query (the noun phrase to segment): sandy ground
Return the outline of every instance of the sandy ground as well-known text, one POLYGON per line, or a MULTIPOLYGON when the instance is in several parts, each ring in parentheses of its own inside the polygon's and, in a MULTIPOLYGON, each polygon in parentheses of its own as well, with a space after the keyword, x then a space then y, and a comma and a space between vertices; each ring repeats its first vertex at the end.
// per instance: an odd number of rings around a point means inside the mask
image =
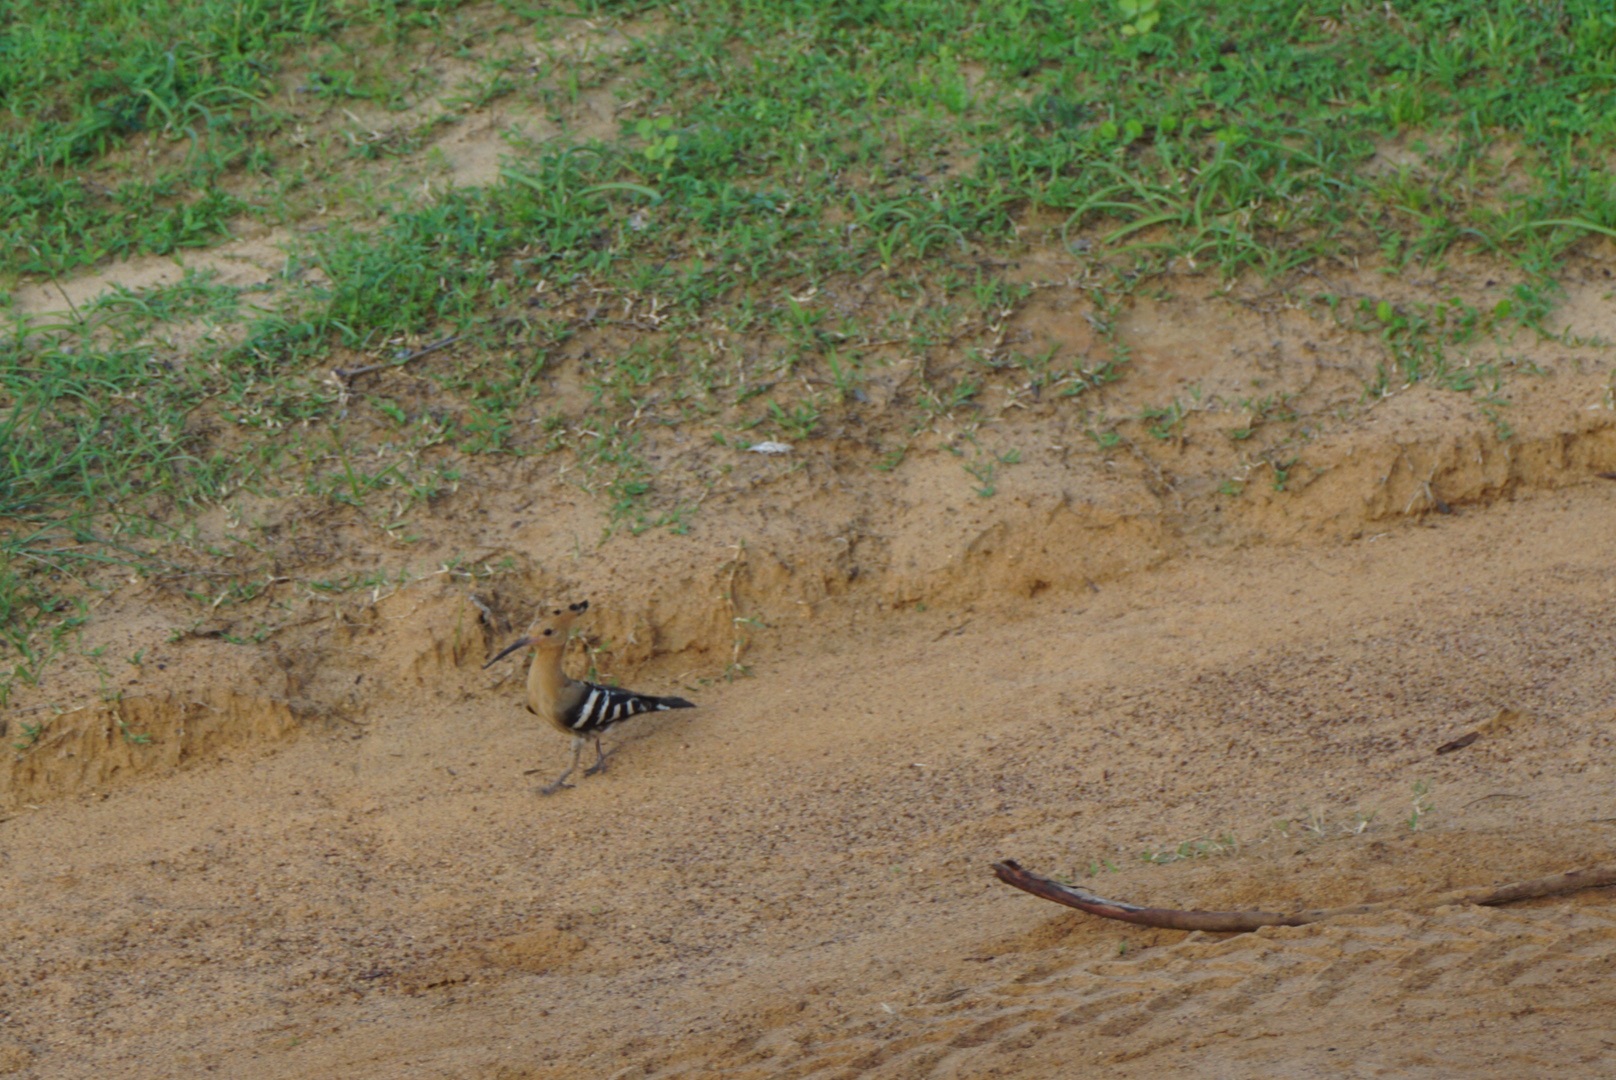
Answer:
MULTIPOLYGON (((486 648, 414 650, 422 683, 374 707, 366 724, 307 725, 290 744, 19 811, 0 826, 6 888, 0 1065, 22 1076, 981 1076, 1100 1075, 1515 1076, 1575 1065, 1594 1076, 1616 1043, 1616 910, 1600 891, 1513 907, 1388 914, 1231 937, 1147 931, 1087 919, 997 885, 987 865, 1002 856, 1141 903, 1214 907, 1324 905, 1522 878, 1609 859, 1613 812, 1616 486, 1593 481, 1340 544, 1199 552, 1105 584, 980 611, 927 609, 797 631, 757 662, 754 677, 700 687, 700 710, 645 721, 603 774, 548 800, 533 793, 565 748, 516 707, 514 686, 477 669, 486 648), (1138 853, 1231 834, 1239 849, 1154 865, 1138 853), (1509 707, 1522 715, 1462 751, 1437 758, 1433 748, 1509 707), (1432 809, 1409 828, 1414 784, 1428 783, 1432 809)), ((390 618, 442 630, 453 588, 400 598, 390 618)), ((677 674, 651 663, 636 681, 668 689, 677 674)))

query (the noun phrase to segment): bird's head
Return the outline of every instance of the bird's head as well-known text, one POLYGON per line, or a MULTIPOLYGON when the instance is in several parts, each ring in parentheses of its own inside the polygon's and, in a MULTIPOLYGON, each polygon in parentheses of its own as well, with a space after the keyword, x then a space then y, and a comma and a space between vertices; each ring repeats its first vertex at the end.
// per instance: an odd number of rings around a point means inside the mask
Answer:
POLYGON ((523 648, 534 647, 546 652, 564 648, 570 628, 577 617, 588 609, 588 601, 584 600, 570 605, 543 608, 524 636, 509 645, 485 664, 485 669, 492 666, 505 657, 523 648))

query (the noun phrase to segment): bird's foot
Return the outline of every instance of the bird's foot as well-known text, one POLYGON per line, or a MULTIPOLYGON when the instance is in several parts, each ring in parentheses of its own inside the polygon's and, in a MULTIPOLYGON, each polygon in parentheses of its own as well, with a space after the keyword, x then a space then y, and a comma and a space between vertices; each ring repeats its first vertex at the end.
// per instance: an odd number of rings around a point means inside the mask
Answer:
POLYGON ((554 794, 558 791, 564 789, 570 789, 576 785, 566 783, 563 778, 556 781, 537 790, 541 796, 548 796, 554 794))

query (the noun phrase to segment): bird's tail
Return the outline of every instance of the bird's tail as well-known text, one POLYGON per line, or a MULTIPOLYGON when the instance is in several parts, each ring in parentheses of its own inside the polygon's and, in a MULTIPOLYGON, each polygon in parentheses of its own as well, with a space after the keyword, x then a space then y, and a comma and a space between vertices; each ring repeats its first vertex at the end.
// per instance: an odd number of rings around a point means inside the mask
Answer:
POLYGON ((691 708, 696 707, 694 703, 682 698, 674 696, 648 698, 656 709, 668 709, 691 708))

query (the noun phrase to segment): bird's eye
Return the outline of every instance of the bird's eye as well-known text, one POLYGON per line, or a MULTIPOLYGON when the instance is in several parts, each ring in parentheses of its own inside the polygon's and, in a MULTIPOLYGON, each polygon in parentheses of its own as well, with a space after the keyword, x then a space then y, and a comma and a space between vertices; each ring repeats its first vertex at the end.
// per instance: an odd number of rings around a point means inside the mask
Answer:
POLYGON ((553 629, 545 629, 543 632, 544 636, 550 636, 554 633, 553 629))

